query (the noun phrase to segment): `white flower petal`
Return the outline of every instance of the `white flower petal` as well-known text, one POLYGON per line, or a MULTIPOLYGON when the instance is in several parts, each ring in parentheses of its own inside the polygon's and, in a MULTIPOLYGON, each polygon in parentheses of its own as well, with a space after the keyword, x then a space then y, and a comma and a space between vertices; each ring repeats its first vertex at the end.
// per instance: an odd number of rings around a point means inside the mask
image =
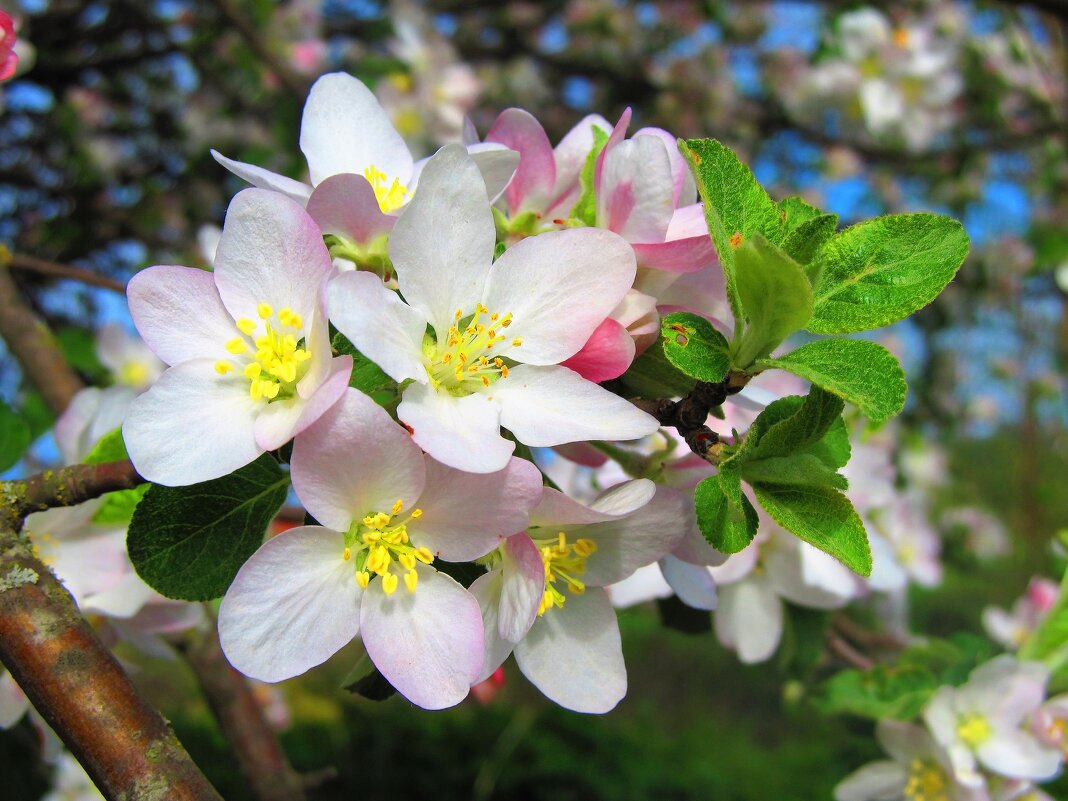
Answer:
POLYGON ((604 162, 604 168, 597 195, 597 225, 619 233, 628 242, 645 243, 664 242, 673 213, 674 182, 668 155, 660 137, 642 136, 620 143, 607 152, 604 162))
POLYGON ((484 652, 483 665, 479 675, 472 684, 476 684, 487 679, 499 668, 512 652, 514 644, 499 635, 499 611, 502 582, 502 575, 499 569, 478 577, 467 590, 478 600, 483 620, 484 652))
POLYGON ((123 437, 130 457, 138 471, 147 481, 170 486, 187 485, 223 476, 251 462, 263 452, 255 442, 254 419, 264 402, 250 399, 247 378, 217 375, 212 359, 195 359, 169 368, 149 390, 133 401, 123 425, 123 437))
POLYGON ((506 346, 497 352, 527 364, 555 364, 574 355, 584 346, 598 325, 609 316, 631 287, 636 273, 634 251, 620 238, 611 232, 590 228, 548 232, 525 239, 508 249, 490 268, 481 302, 493 312, 513 314, 513 321, 507 332, 508 339, 521 338, 522 346, 506 346))
POLYGON ((512 457, 504 469, 495 473, 476 474, 453 469, 428 458, 426 462, 426 485, 417 502, 424 514, 408 526, 409 535, 415 545, 428 547, 437 556, 451 562, 472 561, 494 550, 513 534, 526 528, 530 509, 538 502, 542 492, 541 473, 531 462, 512 457))
POLYGON ((486 142, 479 144, 467 145, 467 151, 479 169, 486 187, 487 198, 491 203, 495 202, 509 184, 515 174, 519 164, 520 154, 509 148, 486 142))
POLYGON ((907 769, 896 762, 888 760, 880 760, 864 766, 848 776, 837 785, 834 790, 835 801, 897 801, 902 798, 908 778, 907 769))
POLYGON ((660 560, 659 564, 665 578, 681 601, 692 608, 703 610, 715 610, 718 604, 716 585, 707 567, 686 563, 668 554, 660 560))
POLYGON ((218 163, 234 174, 256 187, 281 193, 300 204, 305 206, 312 191, 312 187, 304 183, 251 164, 235 161, 224 156, 215 150, 210 150, 211 154, 218 163))
POLYGON ((569 595, 563 607, 551 609, 537 620, 527 636, 516 646, 515 657, 521 672, 549 699, 568 709, 586 713, 604 713, 612 710, 625 695, 627 683, 618 624, 615 613, 604 589, 592 589, 581 595, 569 595))
POLYGON ((30 702, 9 672, 0 669, 0 729, 8 729, 18 722, 30 708, 30 702))
POLYGON ((219 635, 223 650, 231 664, 244 674, 262 681, 273 682, 296 676, 325 661, 355 637, 359 629, 359 590, 352 561, 343 560, 344 535, 318 526, 292 528, 267 541, 241 568, 221 604, 219 612, 219 635))
POLYGON ((454 468, 474 473, 492 473, 504 469, 514 449, 514 443, 500 436, 500 406, 496 401, 478 393, 463 397, 453 396, 424 384, 411 384, 405 390, 397 412, 400 419, 411 428, 414 441, 437 461, 454 468))
POLYGON ((254 429, 257 444, 265 451, 272 451, 281 447, 314 423, 342 396, 348 386, 352 365, 351 356, 343 356, 330 360, 328 355, 326 365, 333 367, 333 371, 326 380, 316 387, 313 395, 306 400, 298 396, 288 400, 270 403, 257 416, 254 429))
POLYGON ((313 84, 303 111, 299 146, 307 159, 313 184, 317 185, 329 176, 344 173, 364 174, 364 170, 372 166, 386 175, 387 182, 397 179, 403 185, 407 185, 412 173, 412 156, 405 143, 374 95, 361 81, 347 74, 338 72, 322 76, 313 84))
POLYGON ((323 233, 344 237, 358 244, 366 244, 379 237, 389 233, 396 221, 395 217, 382 212, 371 185, 364 176, 347 173, 329 177, 317 186, 307 204, 308 213, 316 221, 323 233))
POLYGON ((481 672, 484 659, 483 623, 478 600, 449 576, 439 573, 431 567, 417 563, 418 585, 413 593, 402 586, 388 597, 383 590, 381 579, 372 581, 365 594, 361 612, 361 633, 367 653, 385 678, 408 700, 424 709, 439 709, 453 706, 463 700, 481 672))
POLYGON ((990 740, 978 746, 977 753, 980 762, 989 769, 999 774, 1012 778, 1022 778, 1042 781, 1053 777, 1061 766, 1062 754, 1056 749, 1042 744, 1031 734, 1019 730, 997 731, 990 740))
POLYGON ((484 182, 475 164, 460 145, 443 147, 427 164, 420 177, 420 187, 395 226, 390 238, 389 253, 397 274, 399 287, 408 304, 423 314, 423 319, 431 323, 440 342, 454 321, 454 313, 460 308, 465 315, 474 313, 475 303, 480 299, 493 256, 496 234, 484 182))
POLYGON ((292 454, 292 478, 295 491, 309 512, 322 524, 340 530, 347 530, 351 522, 378 512, 389 513, 398 498, 409 512, 414 508, 425 484, 424 457, 405 430, 395 423, 385 411, 366 395, 350 388, 316 423, 297 437, 292 454))
POLYGON ((613 606, 617 608, 627 608, 637 604, 656 599, 667 598, 674 594, 674 590, 665 579, 659 565, 648 565, 637 570, 627 578, 606 588, 613 606))
POLYGON ((717 633, 725 632, 730 639, 723 644, 734 644, 739 660, 745 664, 752 664, 766 661, 775 651, 782 636, 783 618, 782 603, 764 576, 752 576, 733 584, 719 587, 719 607, 716 613, 717 633))
POLYGON ((426 327, 426 317, 400 300, 396 293, 386 288, 377 276, 369 272, 354 271, 344 273, 328 282, 326 290, 330 318, 339 331, 347 337, 359 351, 380 366, 390 377, 399 382, 410 379, 427 382, 427 374, 422 355, 422 342, 426 327))
POLYGON ((499 634, 504 639, 513 643, 519 642, 527 633, 535 621, 545 587, 544 565, 540 552, 526 533, 515 534, 507 540, 503 548, 502 584, 498 625, 499 634))
POLYGON ((593 439, 622 440, 636 439, 654 433, 659 426, 655 418, 639 409, 626 400, 586 380, 567 368, 556 366, 534 366, 520 365, 512 370, 508 378, 497 382, 493 387, 493 397, 501 406, 500 424, 511 431, 522 442, 535 448, 593 439))

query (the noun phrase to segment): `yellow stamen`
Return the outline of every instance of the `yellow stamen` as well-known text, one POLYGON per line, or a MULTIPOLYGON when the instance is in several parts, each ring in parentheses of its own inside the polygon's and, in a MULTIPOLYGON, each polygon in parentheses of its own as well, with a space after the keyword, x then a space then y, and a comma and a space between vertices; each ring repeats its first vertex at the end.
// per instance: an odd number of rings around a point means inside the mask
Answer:
POLYGON ((418 575, 413 568, 405 573, 404 579, 405 585, 409 593, 414 593, 418 582, 418 575))
POLYGON ((244 353, 248 347, 246 340, 240 337, 236 337, 227 341, 225 347, 231 354, 238 355, 244 353))
POLYGON ((233 370, 233 366, 230 362, 223 360, 219 360, 214 365, 216 372, 221 375, 225 375, 233 370))
POLYGON ((247 336, 251 336, 256 327, 256 323, 252 320, 247 318, 239 318, 236 322, 236 326, 240 332, 247 336))
POLYGON ((261 319, 266 320, 270 318, 273 314, 273 309, 268 303, 260 303, 257 307, 257 313, 261 319))
POLYGON ((398 584, 398 578, 396 574, 388 573, 381 577, 383 591, 388 597, 396 591, 398 584))

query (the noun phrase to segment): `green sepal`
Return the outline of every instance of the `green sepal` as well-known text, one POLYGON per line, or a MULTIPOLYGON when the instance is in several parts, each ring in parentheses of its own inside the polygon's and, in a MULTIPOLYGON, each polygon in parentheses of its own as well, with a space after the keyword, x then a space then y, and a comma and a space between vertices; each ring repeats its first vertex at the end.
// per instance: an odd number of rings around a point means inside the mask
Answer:
POLYGON ((609 138, 609 134, 597 126, 592 126, 593 144, 584 161, 579 180, 581 191, 578 200, 569 215, 570 219, 581 221, 584 225, 592 227, 596 225, 596 212, 595 179, 596 163, 609 138))

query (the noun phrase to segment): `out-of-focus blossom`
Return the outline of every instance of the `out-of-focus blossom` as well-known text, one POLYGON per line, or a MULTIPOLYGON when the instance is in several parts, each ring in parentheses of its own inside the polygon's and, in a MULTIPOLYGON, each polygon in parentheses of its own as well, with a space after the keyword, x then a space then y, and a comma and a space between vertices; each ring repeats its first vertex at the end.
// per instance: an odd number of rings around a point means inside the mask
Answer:
POLYGON ((965 547, 978 558, 992 558, 1005 555, 1009 552, 1010 544, 1008 534, 1002 522, 995 516, 976 507, 960 507, 948 511, 941 517, 941 525, 948 529, 959 529, 963 531, 965 547))
POLYGON ((56 762, 52 779, 52 788, 42 799, 42 801, 104 801, 104 796, 101 794, 73 754, 64 751, 56 762))
POLYGON ((1044 578, 1036 577, 1031 580, 1025 593, 1014 604, 1011 611, 992 606, 984 609, 982 615, 982 623, 988 635, 1006 649, 1014 651, 1022 646, 1048 614, 1057 597, 1058 587, 1056 583, 1044 578))
POLYGON ((6 11, 0 10, 0 82, 9 79, 14 75, 18 65, 19 59, 16 49, 16 37, 14 21, 6 11))

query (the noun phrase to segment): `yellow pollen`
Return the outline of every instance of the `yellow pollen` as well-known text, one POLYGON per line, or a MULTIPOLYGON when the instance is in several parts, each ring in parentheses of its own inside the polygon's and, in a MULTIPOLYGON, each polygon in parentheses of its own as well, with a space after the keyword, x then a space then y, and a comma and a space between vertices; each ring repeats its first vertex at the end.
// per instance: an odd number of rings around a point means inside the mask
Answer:
POLYGON ((351 558, 351 548, 345 547, 343 553, 343 560, 348 562, 351 558))
POLYGON ((958 721, 957 734, 965 744, 974 749, 989 740, 993 734, 993 728, 986 717, 979 713, 970 713, 960 717, 958 721))
POLYGON ((356 578, 357 582, 361 589, 366 589, 369 583, 370 579, 370 574, 365 571, 361 571, 356 574, 356 578))
POLYGON ((230 362, 223 360, 219 360, 214 365, 216 372, 221 375, 225 375, 233 370, 233 366, 230 362))
POLYGON ((414 554, 417 559, 425 564, 431 564, 434 558, 433 554, 427 547, 421 547, 415 550, 414 554))
POLYGON ((225 347, 231 354, 238 355, 244 353, 248 347, 247 342, 238 336, 227 341, 225 347))
POLYGON ((396 515, 400 513, 403 509, 403 499, 398 499, 394 504, 391 510, 392 515, 396 515))
POLYGON ((542 615, 552 607, 563 607, 566 597, 556 585, 560 582, 571 594, 578 595, 583 594, 587 586, 578 578, 586 571, 586 559, 597 551, 596 542, 586 538, 581 538, 569 543, 566 533, 561 531, 552 537, 534 537, 534 542, 539 548, 542 558, 545 576, 545 589, 539 607, 538 614, 542 615))
POLYGON ((136 361, 129 361, 124 364, 121 369, 118 376, 118 381, 123 384, 134 386, 139 386, 148 382, 150 374, 149 367, 142 362, 136 361))
POLYGON ((262 320, 266 320, 273 316, 273 307, 266 303, 260 303, 257 307, 257 313, 262 320))
POLYGON ((512 340, 512 346, 517 347, 521 346, 522 345, 522 341, 520 337, 517 337, 512 340))
POLYGON ((387 596, 392 595, 396 590, 399 582, 397 575, 392 573, 389 573, 382 576, 382 588, 387 596))
POLYGON ((301 341, 303 321, 290 307, 283 307, 276 316, 272 306, 266 302, 256 306, 263 323, 247 318, 235 319, 235 326, 242 335, 226 341, 226 349, 235 356, 249 352, 248 338, 252 340, 256 349, 254 354, 239 361, 237 366, 249 381, 249 394, 252 399, 270 401, 292 399, 296 394, 296 385, 304 375, 311 355, 301 341), (284 332, 285 327, 291 329, 289 333, 284 332))
POLYGON ((404 205, 409 194, 409 190, 395 177, 390 183, 387 176, 373 165, 369 165, 362 173, 370 184, 380 208, 384 214, 393 211, 404 205))
POLYGON ((419 519, 423 513, 423 509, 417 508, 412 511, 411 516, 412 519, 419 519))
POLYGON ((906 801, 950 801, 949 788, 945 772, 932 760, 925 760, 917 758, 910 763, 907 781, 903 794, 906 801))
MULTIPOLYGON (((462 329, 455 324, 451 325, 444 336, 428 337, 424 348, 426 369, 433 385, 460 396, 489 388, 498 379, 507 375, 508 365, 495 353, 507 340, 499 332, 500 328, 510 324, 512 315, 492 312, 483 303, 476 303, 474 313, 462 329)), ((457 309, 453 316, 457 322, 465 317, 463 309, 457 309)))
POLYGON ((896 46, 900 48, 903 48, 908 46, 910 39, 910 35, 908 30, 903 28, 898 28, 893 33, 893 40, 896 46))
POLYGON ((411 544, 407 526, 411 520, 420 517, 423 511, 415 508, 407 518, 394 519, 403 511, 404 504, 402 499, 398 499, 391 507, 391 513, 372 512, 353 524, 346 536, 345 560, 353 560, 358 583, 364 588, 377 576, 382 582, 382 590, 388 595, 392 595, 398 587, 401 576, 409 593, 414 592, 418 583, 417 563, 432 564, 435 555, 426 547, 417 548, 411 544))
POLYGON ((251 336, 255 330, 257 324, 252 320, 248 318, 239 318, 236 322, 236 326, 240 332, 247 336, 251 336))
POLYGON ((405 585, 409 593, 414 593, 418 582, 418 575, 414 569, 412 569, 405 573, 404 578, 405 585))

